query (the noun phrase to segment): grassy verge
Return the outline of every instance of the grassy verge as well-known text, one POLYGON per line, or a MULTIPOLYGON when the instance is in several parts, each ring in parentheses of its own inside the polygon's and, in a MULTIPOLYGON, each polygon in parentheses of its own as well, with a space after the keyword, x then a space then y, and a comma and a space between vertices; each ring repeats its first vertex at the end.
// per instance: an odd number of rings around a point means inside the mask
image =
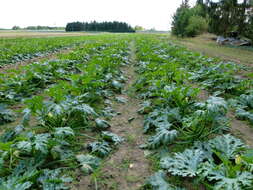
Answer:
POLYGON ((212 38, 216 36, 209 34, 205 34, 194 38, 177 38, 172 36, 168 37, 174 42, 178 44, 183 45, 190 49, 191 50, 200 52, 204 54, 205 55, 212 57, 218 57, 222 59, 227 61, 231 61, 253 67, 253 49, 250 48, 238 47, 237 48, 229 46, 221 46, 216 43, 212 38))

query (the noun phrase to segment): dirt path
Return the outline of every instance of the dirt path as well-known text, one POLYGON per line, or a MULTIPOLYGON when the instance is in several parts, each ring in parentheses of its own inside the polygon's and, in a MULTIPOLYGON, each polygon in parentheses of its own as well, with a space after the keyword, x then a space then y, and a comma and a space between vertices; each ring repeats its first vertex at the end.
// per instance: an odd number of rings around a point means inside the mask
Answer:
POLYGON ((125 85, 124 93, 118 97, 126 98, 127 102, 125 103, 113 102, 113 109, 121 114, 116 116, 110 121, 111 126, 111 132, 115 133, 125 139, 124 141, 112 155, 106 160, 104 164, 96 175, 96 182, 94 182, 94 177, 87 177, 79 184, 77 189, 102 190, 138 190, 144 183, 146 178, 151 175, 150 166, 149 160, 145 158, 144 151, 138 147, 145 142, 145 140, 142 131, 143 121, 143 117, 136 112, 138 111, 140 102, 134 96, 131 89, 133 84, 135 80, 136 75, 134 70, 135 56, 135 48, 134 43, 131 43, 131 65, 125 66, 122 70, 124 74, 128 79, 125 85))
POLYGON ((252 128, 244 121, 237 120, 233 113, 229 112, 228 115, 228 116, 230 120, 230 125, 232 134, 233 134, 244 140, 245 143, 252 148, 253 148, 253 128, 252 128))

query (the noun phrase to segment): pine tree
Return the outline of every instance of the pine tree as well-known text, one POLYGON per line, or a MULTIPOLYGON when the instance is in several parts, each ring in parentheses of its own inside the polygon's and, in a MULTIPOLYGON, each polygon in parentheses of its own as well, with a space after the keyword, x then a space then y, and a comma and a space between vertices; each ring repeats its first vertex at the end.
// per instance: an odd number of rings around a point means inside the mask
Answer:
POLYGON ((175 36, 185 37, 186 35, 186 29, 188 25, 190 16, 191 16, 191 12, 189 7, 188 0, 184 0, 180 6, 176 11, 176 12, 173 17, 172 28, 172 34, 177 35, 175 36))
POLYGON ((248 20, 247 17, 247 10, 249 9, 251 0, 245 0, 241 3, 240 4, 238 0, 221 0, 217 2, 214 2, 210 0, 205 1, 205 5, 207 8, 208 15, 210 19, 209 26, 209 31, 219 35, 223 35, 225 36, 231 32, 234 31, 238 32, 238 34, 243 34, 247 25, 246 21, 248 20))

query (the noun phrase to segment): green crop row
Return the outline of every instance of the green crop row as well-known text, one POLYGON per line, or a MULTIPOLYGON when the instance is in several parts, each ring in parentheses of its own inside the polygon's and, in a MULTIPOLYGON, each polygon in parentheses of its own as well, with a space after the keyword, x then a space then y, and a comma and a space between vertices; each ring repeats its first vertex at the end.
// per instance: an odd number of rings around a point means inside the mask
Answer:
POLYGON ((116 113, 104 101, 113 97, 115 93, 120 93, 123 87, 125 79, 120 70, 120 67, 128 64, 128 51, 129 39, 120 36, 110 37, 100 37, 97 40, 88 44, 81 46, 68 54, 60 56, 58 61, 53 61, 42 63, 37 63, 26 68, 29 76, 29 68, 32 72, 41 75, 35 80, 29 80, 25 77, 25 84, 34 85, 36 89, 45 87, 40 84, 51 84, 42 95, 36 95, 26 99, 27 94, 18 94, 22 98, 25 105, 22 122, 13 129, 5 131, 0 138, 0 189, 11 190, 42 189, 46 190, 69 189, 66 184, 70 185, 74 179, 66 175, 75 172, 78 167, 84 176, 91 173, 94 169, 98 168, 103 158, 107 156, 123 139, 115 134, 105 130, 111 127, 105 119, 116 113))
POLYGON ((81 43, 90 38, 89 36, 75 36, 73 37, 58 37, 36 38, 0 38, 0 67, 4 66, 2 65, 10 64, 22 61, 36 57, 40 57, 45 56, 58 51, 65 48, 71 47, 77 44, 81 43))
MULTIPOLYGON (((38 93, 46 88, 51 85, 63 80, 66 75, 71 73, 76 72, 76 68, 75 62, 66 60, 62 61, 58 59, 53 60, 47 60, 42 62, 38 62, 32 63, 26 66, 21 66, 17 69, 10 69, 5 71, 5 73, 1 73, 0 76, 0 125, 13 121, 15 118, 15 114, 11 110, 7 109, 9 105, 14 105, 19 102, 22 102, 23 99, 30 97, 36 93, 38 93)), ((90 40, 75 48, 74 52, 78 51, 78 48, 86 47, 86 51, 85 53, 87 57, 86 62, 96 51, 94 47, 94 41, 90 40)), ((74 54, 70 52, 66 54, 66 56, 74 54)), ((62 56, 60 53, 58 57, 62 56)), ((98 41, 96 45, 99 45, 98 41)))
POLYGON ((125 78, 120 70, 122 66, 129 66, 129 42, 136 44, 136 65, 137 80, 134 85, 136 92, 143 101, 139 113, 144 115, 144 121, 143 132, 149 136, 145 144, 141 145, 154 163, 156 173, 148 179, 142 190, 150 190, 210 189, 219 190, 252 190, 253 182, 253 150, 239 139, 230 134, 230 122, 227 114, 232 106, 239 119, 253 121, 253 103, 252 80, 236 77, 237 73, 244 68, 238 66, 232 63, 226 63, 189 51, 182 47, 169 43, 165 35, 154 35, 136 34, 126 35, 118 34, 112 35, 86 36, 84 41, 74 48, 72 52, 58 55, 56 60, 45 61, 21 67, 17 70, 10 70, 0 75, 0 125, 13 121, 14 115, 10 108, 22 102, 23 106, 22 116, 18 125, 3 132, 0 137, 0 189, 9 190, 24 190, 35 189, 54 190, 69 189, 74 183, 77 171, 83 175, 89 175, 98 168, 106 157, 124 140, 120 136, 109 131, 110 123, 106 120, 117 114, 111 107, 111 100, 123 89, 125 78), (211 96, 201 99, 200 94, 203 89, 209 92, 211 96))
POLYGON ((235 98, 243 93, 247 93, 251 88, 252 81, 245 79, 238 79, 234 75, 238 68, 234 65, 230 63, 213 64, 218 60, 211 59, 189 51, 184 48, 171 44, 163 37, 151 36, 139 37, 137 41, 137 52, 138 64, 136 65, 139 76, 134 87, 144 101, 139 112, 145 115, 144 126, 144 133, 151 135, 141 147, 151 151, 150 156, 155 162, 157 172, 147 180, 147 184, 142 188, 146 190, 151 189, 156 190, 169 189, 173 190, 184 189, 206 189, 229 190, 239 190, 252 189, 253 183, 253 150, 248 147, 239 139, 229 134, 229 121, 226 115, 229 108, 227 101, 223 98, 235 98), (205 100, 200 101, 198 97, 201 89, 194 86, 194 82, 213 93, 205 100))

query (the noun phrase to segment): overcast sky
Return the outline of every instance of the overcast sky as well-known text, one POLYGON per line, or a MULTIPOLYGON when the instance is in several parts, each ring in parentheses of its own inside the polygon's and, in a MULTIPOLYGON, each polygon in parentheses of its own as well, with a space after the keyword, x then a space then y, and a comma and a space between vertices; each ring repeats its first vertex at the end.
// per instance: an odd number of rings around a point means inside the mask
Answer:
MULTIPOLYGON (((171 18, 177 8, 181 3, 182 0, 1 0, 0 7, 0 28, 10 28, 15 25, 23 27, 34 25, 63 26, 65 26, 67 22, 78 21, 89 21, 93 20, 100 21, 122 21, 130 23, 133 26, 140 25, 147 29, 154 28, 158 30, 167 30, 170 28, 171 18)), ((196 0, 191 0, 192 5, 196 0)))

